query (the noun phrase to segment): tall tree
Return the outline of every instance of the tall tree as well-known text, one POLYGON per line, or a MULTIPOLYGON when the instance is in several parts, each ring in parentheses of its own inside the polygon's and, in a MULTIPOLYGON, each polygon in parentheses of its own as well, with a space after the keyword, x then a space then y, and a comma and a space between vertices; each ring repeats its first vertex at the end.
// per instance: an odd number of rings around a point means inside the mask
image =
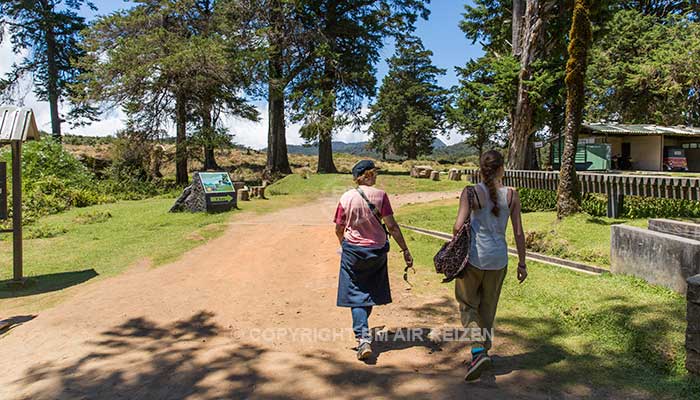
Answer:
MULTIPOLYGON (((96 10, 95 6, 88 0, 39 0, 35 1, 15 0, 2 0, 0 4, 0 35, 4 26, 8 28, 13 51, 17 54, 26 54, 19 64, 15 63, 5 79, 0 79, 0 90, 8 97, 12 97, 11 93, 24 76, 31 76, 34 86, 34 92, 39 100, 50 102, 51 133, 57 140, 61 140, 61 125, 63 119, 59 112, 59 103, 71 95, 70 86, 80 71, 72 61, 83 55, 83 51, 80 47, 80 31, 86 28, 85 19, 76 14, 83 6, 96 10)), ((90 119, 92 110, 88 108, 74 108, 73 115, 77 118, 84 116, 90 119)))
POLYGON ((314 48, 314 61, 300 75, 294 83, 293 100, 296 121, 303 121, 302 137, 311 142, 317 141, 319 146, 318 172, 329 173, 336 172, 332 152, 332 137, 334 132, 354 121, 359 126, 361 107, 365 98, 373 96, 376 90, 375 66, 378 61, 384 38, 389 35, 399 36, 413 30, 415 22, 419 16, 427 19, 428 11, 425 6, 430 0, 380 0, 376 1, 356 0, 337 1, 333 0, 305 0, 301 12, 306 27, 318 30, 314 48))
POLYGON ((514 59, 510 57, 498 58, 494 56, 488 55, 476 60, 470 60, 464 68, 457 68, 457 72, 460 78, 458 86, 452 88, 452 100, 446 109, 447 120, 451 128, 455 129, 458 133, 466 136, 466 142, 477 149, 479 156, 483 153, 485 147, 503 143, 504 133, 507 129, 507 105, 513 102, 507 96, 513 92, 509 90, 518 77, 518 66, 514 59))
POLYGON ((368 131, 372 137, 371 143, 378 151, 385 150, 388 143, 393 153, 415 160, 419 155, 431 153, 434 140, 443 123, 447 91, 437 86, 437 77, 444 74, 446 70, 435 67, 431 61, 432 51, 425 49, 420 39, 415 37, 406 37, 397 41, 396 54, 388 60, 389 72, 383 80, 376 103, 371 106, 369 118, 371 122, 368 131))
POLYGON ((251 73, 260 84, 255 92, 267 98, 268 110, 268 129, 266 175, 270 178, 280 174, 291 174, 287 153, 286 128, 288 104, 287 100, 291 89, 291 85, 315 58, 312 50, 318 41, 311 38, 318 37, 318 26, 304 23, 300 13, 306 1, 298 0, 227 0, 229 19, 241 33, 241 39, 248 42, 249 53, 255 55, 249 59, 254 61, 251 73))
POLYGON ((103 110, 122 106, 137 130, 156 134, 163 131, 166 125, 174 119, 176 130, 176 182, 182 185, 188 181, 187 131, 188 123, 198 125, 206 135, 211 135, 214 128, 214 111, 223 111, 250 118, 254 117, 252 109, 237 95, 243 88, 234 64, 230 63, 230 42, 237 38, 212 32, 202 35, 213 3, 204 0, 138 0, 134 7, 99 18, 86 34, 85 45, 88 55, 82 59, 87 71, 80 76, 78 102, 95 102, 103 106, 103 110))
POLYGON ((580 190, 578 180, 576 176, 575 159, 578 137, 582 121, 585 102, 584 91, 586 70, 588 61, 588 53, 592 37, 590 16, 590 0, 576 0, 574 6, 571 30, 569 36, 570 43, 568 48, 569 58, 566 67, 566 85, 567 89, 565 135, 565 143, 562 158, 558 191, 557 196, 557 217, 561 218, 578 212, 580 208, 580 190))

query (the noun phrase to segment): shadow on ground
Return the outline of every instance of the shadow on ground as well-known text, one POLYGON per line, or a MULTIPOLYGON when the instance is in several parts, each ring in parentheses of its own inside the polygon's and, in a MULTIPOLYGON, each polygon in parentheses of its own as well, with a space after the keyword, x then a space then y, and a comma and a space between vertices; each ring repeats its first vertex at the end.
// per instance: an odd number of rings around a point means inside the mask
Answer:
MULTIPOLYGON (((655 331, 662 336, 669 327, 659 319, 647 319, 641 325, 635 317, 640 312, 646 312, 645 306, 635 305, 621 306, 618 299, 600 299, 612 303, 599 314, 585 317, 606 320, 602 328, 611 331, 620 330, 620 340, 628 341, 624 354, 602 354, 594 351, 575 352, 561 344, 563 339, 577 332, 558 318, 502 318, 494 355, 494 369, 480 381, 472 384, 463 382, 465 344, 452 342, 437 346, 425 341, 394 342, 388 341, 377 344, 376 366, 367 365, 329 351, 305 351, 301 348, 294 354, 276 351, 265 345, 238 341, 214 321, 214 314, 202 311, 184 320, 162 325, 144 318, 134 318, 102 333, 99 340, 85 344, 83 357, 67 361, 53 360, 34 365, 12 386, 24 390, 23 397, 37 400, 71 398, 106 399, 119 398, 142 399, 222 398, 303 399, 338 397, 350 399, 391 398, 461 399, 466 398, 523 399, 582 398, 691 398, 697 395, 698 382, 675 378, 647 360, 658 357, 649 332, 655 331), (421 363, 399 366, 381 363, 387 352, 404 351, 414 347, 427 353, 421 363), (622 331, 639 332, 630 336, 622 331)), ((431 312, 440 319, 456 313, 453 300, 446 297, 421 307, 403 308, 415 314, 431 312)))
POLYGON ((36 317, 36 315, 19 315, 21 316, 16 316, 4 319, 5 320, 0 320, 0 335, 8 332, 14 328, 19 326, 26 322, 30 321, 36 317))
POLYGON ((22 285, 16 285, 10 280, 0 281, 0 299, 14 298, 34 295, 61 290, 76 285, 83 283, 99 275, 94 269, 89 269, 80 271, 66 272, 50 274, 28 277, 26 282, 22 285))

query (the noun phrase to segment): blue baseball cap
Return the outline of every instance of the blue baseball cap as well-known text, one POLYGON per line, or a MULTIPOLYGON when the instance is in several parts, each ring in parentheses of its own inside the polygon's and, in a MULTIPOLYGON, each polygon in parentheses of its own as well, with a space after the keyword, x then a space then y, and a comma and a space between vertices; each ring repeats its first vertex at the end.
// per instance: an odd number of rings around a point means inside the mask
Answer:
POLYGON ((353 178, 357 178, 366 172, 366 171, 371 170, 379 169, 372 160, 361 160, 352 168, 352 172, 353 178))

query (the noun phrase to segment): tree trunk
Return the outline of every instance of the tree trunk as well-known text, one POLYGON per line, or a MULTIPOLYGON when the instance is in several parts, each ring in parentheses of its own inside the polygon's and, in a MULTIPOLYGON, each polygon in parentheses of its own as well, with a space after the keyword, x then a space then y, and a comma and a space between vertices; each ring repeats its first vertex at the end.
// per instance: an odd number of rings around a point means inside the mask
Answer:
POLYGON ((268 111, 269 118, 268 135, 267 161, 266 170, 268 174, 291 174, 291 169, 289 165, 287 152, 284 101, 284 94, 272 81, 269 86, 268 111))
POLYGON ((57 47, 54 33, 49 26, 45 34, 47 49, 46 47, 47 67, 47 85, 48 99, 50 107, 51 126, 53 138, 60 142, 62 140, 61 131, 61 119, 58 106, 59 100, 59 91, 58 84, 59 76, 56 57, 57 57, 57 47))
POLYGON ((566 85, 567 91, 565 133, 565 141, 560 172, 560 177, 557 198, 557 217, 561 218, 579 212, 581 198, 579 184, 576 174, 575 163, 575 158, 579 132, 581 127, 584 102, 584 82, 587 65, 588 50, 591 40, 591 25, 589 17, 589 0, 576 0, 574 6, 572 25, 570 33, 570 41, 568 49, 569 57, 566 68, 566 85))
MULTIPOLYGON (((286 140, 285 113, 285 105, 284 90, 286 85, 284 74, 282 49, 276 48, 270 54, 268 62, 268 115, 269 119, 266 173, 269 179, 278 174, 291 174, 288 158, 286 140)), ((281 2, 277 1, 272 7, 270 40, 278 47, 284 42, 281 38, 283 31, 284 18, 281 2)))
POLYGON ((185 95, 181 92, 176 93, 176 179, 176 183, 182 185, 186 185, 188 182, 187 151, 186 142, 187 106, 185 95))
POLYGON ((323 87, 321 111, 321 117, 319 133, 319 155, 317 173, 338 173, 333 161, 332 142, 332 136, 334 127, 335 107, 335 72, 331 59, 324 60, 325 65, 323 87))
MULTIPOLYGON (((533 133, 533 120, 534 108, 528 93, 530 87, 526 82, 532 78, 532 69, 531 65, 538 55, 541 42, 541 35, 543 31, 543 20, 540 14, 540 0, 527 0, 526 5, 522 19, 513 18, 513 56, 519 59, 520 63, 516 101, 515 107, 511 112, 511 131, 509 136, 508 169, 526 169, 528 137, 533 133)), ((521 12, 522 2, 515 0, 513 9, 514 15, 521 12)))
POLYGON ((204 163, 203 170, 219 170, 220 168, 217 163, 215 157, 214 145, 215 135, 214 129, 211 116, 212 108, 210 101, 205 101, 202 105, 202 132, 204 136, 204 163))

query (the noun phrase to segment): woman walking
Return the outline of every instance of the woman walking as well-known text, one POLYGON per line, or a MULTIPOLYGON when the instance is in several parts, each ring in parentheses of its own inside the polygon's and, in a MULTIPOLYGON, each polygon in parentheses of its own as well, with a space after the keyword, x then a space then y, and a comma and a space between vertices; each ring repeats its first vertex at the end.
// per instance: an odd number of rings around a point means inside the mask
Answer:
POLYGON ((471 246, 467 266, 455 281, 455 295, 459 304, 461 324, 467 329, 475 323, 482 333, 483 340, 476 342, 471 349, 472 358, 465 377, 468 381, 478 379, 483 371, 491 367, 491 360, 488 355, 498 301, 507 270, 508 254, 505 232, 510 216, 519 258, 517 270, 517 279, 522 283, 527 277, 525 242, 521 219, 521 205, 517 191, 502 184, 504 172, 504 158, 498 151, 492 150, 483 154, 480 160, 480 170, 482 182, 475 186, 471 205, 469 201, 468 188, 464 189, 460 198, 459 210, 454 227, 455 234, 461 229, 467 217, 471 214, 471 246))
POLYGON ((387 195, 384 191, 373 187, 377 178, 377 168, 372 160, 362 160, 353 167, 352 172, 357 188, 350 190, 343 194, 337 207, 334 221, 336 225, 335 231, 342 249, 337 299, 337 306, 351 308, 353 331, 358 344, 357 349, 357 358, 364 361, 372 354, 368 320, 374 306, 392 303, 387 266, 387 254, 389 250, 388 234, 393 236, 400 248, 406 263, 406 268, 412 268, 413 260, 400 229, 393 216, 393 211, 387 195))

